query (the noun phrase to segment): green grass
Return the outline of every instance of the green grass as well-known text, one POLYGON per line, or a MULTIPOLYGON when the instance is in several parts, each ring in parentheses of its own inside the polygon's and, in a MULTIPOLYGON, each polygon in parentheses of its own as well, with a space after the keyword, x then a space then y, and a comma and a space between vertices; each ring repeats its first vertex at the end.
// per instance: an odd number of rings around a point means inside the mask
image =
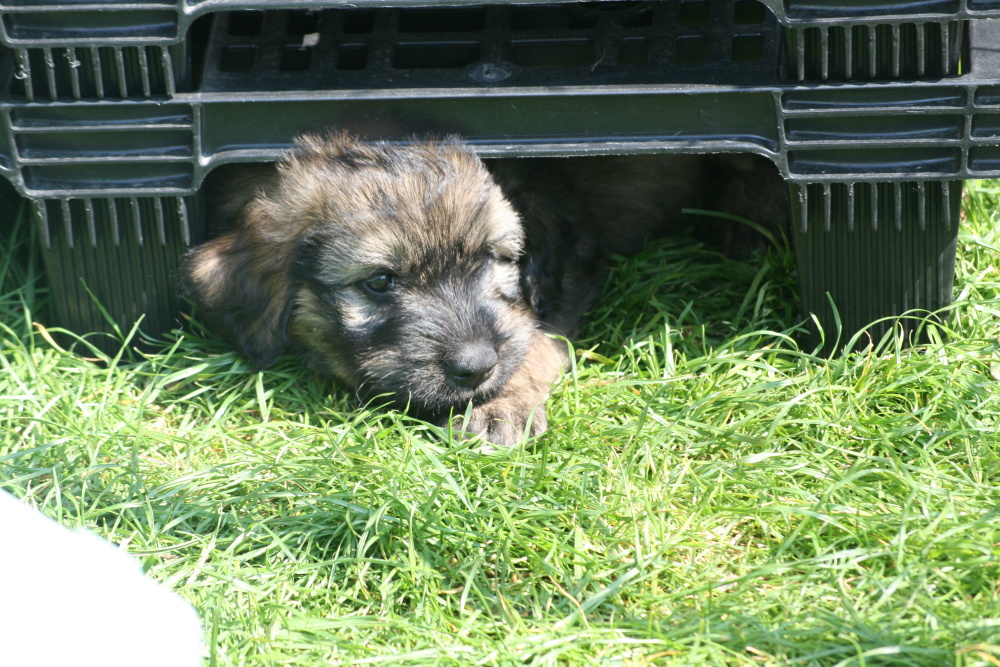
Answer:
POLYGON ((666 242, 618 269, 579 346, 578 364, 553 393, 548 434, 520 449, 483 454, 474 442, 451 443, 440 430, 397 413, 366 411, 289 360, 260 375, 195 328, 176 334, 138 361, 118 365, 86 361, 88 348, 58 349, 34 325, 46 296, 26 223, 8 233, 1 258, 0 484, 69 526, 87 526, 141 558, 150 573, 189 600, 202 612, 214 665, 438 664, 443 665, 1000 665, 1000 226, 1000 186, 972 183, 960 240, 956 300, 944 335, 909 351, 889 339, 872 352, 821 359, 797 345, 794 273, 789 257, 777 254, 739 264, 681 242, 666 242))

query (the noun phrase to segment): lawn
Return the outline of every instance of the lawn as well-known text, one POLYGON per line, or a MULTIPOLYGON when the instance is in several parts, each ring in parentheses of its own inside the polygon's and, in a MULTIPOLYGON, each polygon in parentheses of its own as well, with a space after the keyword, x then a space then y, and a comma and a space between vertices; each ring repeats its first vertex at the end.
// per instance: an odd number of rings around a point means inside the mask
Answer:
POLYGON ((46 288, 26 221, 7 214, 0 256, 0 485, 69 526, 86 526, 137 556, 149 572, 195 605, 204 620, 210 652, 205 665, 854 665, 987 666, 1000 664, 1000 184, 969 184, 950 321, 914 350, 887 339, 867 352, 822 358, 797 343, 794 264, 786 253, 735 263, 684 240, 668 241, 619 266, 577 349, 576 365, 553 393, 548 434, 519 448, 490 453, 400 413, 364 410, 351 395, 316 379, 290 358, 259 374, 194 325, 172 334, 151 352, 123 356, 124 363, 94 362, 86 344, 56 346, 44 326, 46 288))

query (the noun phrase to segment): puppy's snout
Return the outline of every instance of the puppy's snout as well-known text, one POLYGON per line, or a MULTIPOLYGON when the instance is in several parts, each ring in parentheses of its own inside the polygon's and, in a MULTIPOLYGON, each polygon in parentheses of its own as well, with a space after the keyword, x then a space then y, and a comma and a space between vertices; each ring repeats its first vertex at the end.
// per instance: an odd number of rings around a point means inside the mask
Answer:
POLYGON ((498 362, 497 352, 493 345, 486 341, 479 340, 465 343, 457 347, 445 362, 444 369, 450 381, 459 387, 470 389, 477 387, 488 379, 492 374, 498 362))

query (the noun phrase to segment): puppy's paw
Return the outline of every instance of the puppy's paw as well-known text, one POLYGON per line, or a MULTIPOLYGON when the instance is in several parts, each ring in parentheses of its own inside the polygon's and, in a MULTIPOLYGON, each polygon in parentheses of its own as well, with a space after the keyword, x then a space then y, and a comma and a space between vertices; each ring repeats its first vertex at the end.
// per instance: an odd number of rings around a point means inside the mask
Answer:
POLYGON ((738 260, 744 260, 756 255, 764 255, 773 245, 772 240, 778 238, 776 229, 771 225, 763 225, 759 226, 766 232, 761 231, 741 222, 722 219, 707 219, 699 223, 699 227, 695 232, 695 238, 713 248, 729 259, 738 260))
POLYGON ((534 396, 528 400, 512 395, 503 395, 474 408, 468 420, 463 417, 457 418, 455 425, 457 430, 478 434, 485 440, 498 447, 509 448, 518 445, 525 436, 530 438, 542 434, 547 428, 547 417, 544 404, 545 396, 534 396))
POLYGON ((707 217, 700 221, 695 231, 696 238, 713 246, 731 259, 744 259, 755 254, 762 254, 782 243, 782 238, 787 235, 790 216, 789 210, 788 187, 776 166, 766 158, 751 155, 714 156, 713 162, 716 174, 717 186, 706 205, 708 209, 722 213, 722 217, 707 217))
POLYGON ((567 359, 566 342, 550 338, 539 331, 535 331, 524 361, 499 393, 489 400, 473 408, 467 421, 464 417, 456 419, 454 425, 456 429, 476 433, 492 444, 501 447, 512 447, 520 443, 525 436, 532 437, 542 434, 548 427, 545 404, 550 392, 552 382, 556 380, 564 369, 567 359))

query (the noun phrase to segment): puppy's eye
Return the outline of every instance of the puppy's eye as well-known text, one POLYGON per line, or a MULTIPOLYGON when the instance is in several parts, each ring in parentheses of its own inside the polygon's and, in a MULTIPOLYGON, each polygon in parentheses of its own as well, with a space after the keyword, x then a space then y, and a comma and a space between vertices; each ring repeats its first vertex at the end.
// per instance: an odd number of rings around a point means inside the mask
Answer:
POLYGON ((365 279, 362 283, 365 289, 374 294, 382 295, 391 291, 396 286, 396 278, 393 274, 386 272, 378 272, 365 279))
POLYGON ((488 252, 488 256, 493 260, 505 264, 516 263, 517 259, 506 254, 498 252, 496 249, 490 249, 488 252))

